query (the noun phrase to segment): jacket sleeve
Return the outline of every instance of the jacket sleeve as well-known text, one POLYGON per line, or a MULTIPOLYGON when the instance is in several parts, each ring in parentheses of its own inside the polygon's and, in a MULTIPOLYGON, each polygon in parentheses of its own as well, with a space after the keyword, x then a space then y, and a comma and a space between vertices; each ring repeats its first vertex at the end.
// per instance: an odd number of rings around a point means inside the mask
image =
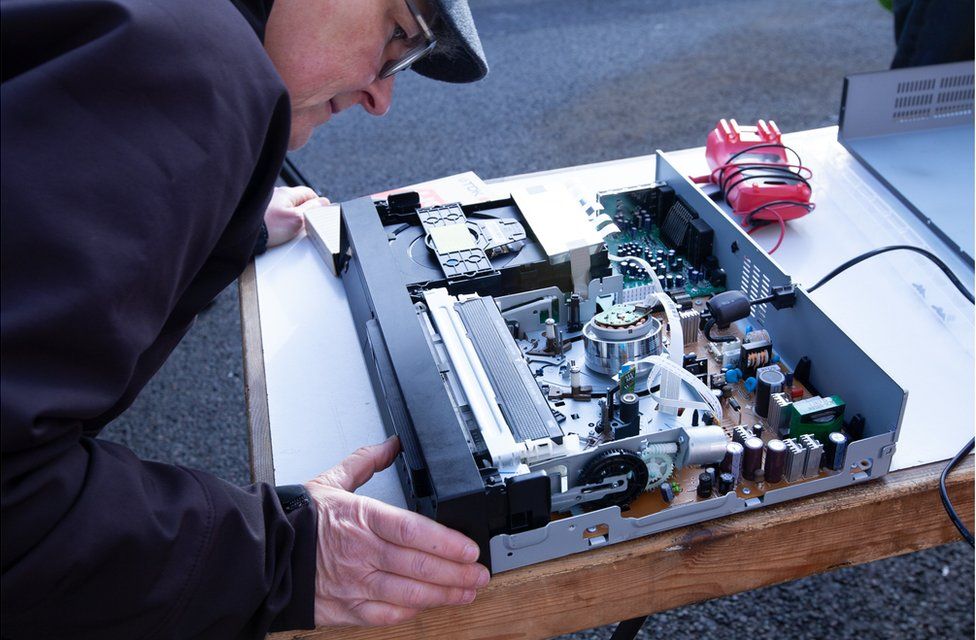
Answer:
POLYGON ((287 141, 289 112, 286 92, 253 31, 229 2, 108 0, 5 0, 2 4, 2 95, 0 304, 2 479, 2 634, 11 638, 124 638, 259 637, 271 628, 312 626, 316 517, 300 493, 284 501, 266 484, 241 489, 203 472, 139 459, 124 447, 94 438, 101 427, 125 409, 184 334, 198 311, 237 276, 249 258, 287 141))

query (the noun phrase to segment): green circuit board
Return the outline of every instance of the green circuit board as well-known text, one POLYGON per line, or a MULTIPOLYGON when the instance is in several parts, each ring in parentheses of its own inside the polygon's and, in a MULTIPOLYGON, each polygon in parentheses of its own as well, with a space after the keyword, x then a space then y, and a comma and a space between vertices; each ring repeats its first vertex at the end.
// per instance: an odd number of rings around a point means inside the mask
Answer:
MULTIPOLYGON (((616 255, 620 246, 626 243, 636 243, 644 247, 649 255, 661 250, 666 252, 671 248, 660 238, 660 229, 654 224, 650 231, 639 229, 623 230, 619 233, 607 237, 606 243, 610 253, 616 255)), ((605 213, 612 217, 623 215, 625 219, 633 219, 640 207, 631 194, 636 192, 602 194, 599 199, 605 213)), ((665 274, 680 274, 686 283, 683 288, 690 298, 714 295, 725 291, 726 287, 716 287, 706 280, 692 285, 690 274, 694 267, 687 264, 680 250, 675 253, 685 261, 681 269, 669 270, 665 274)), ((624 287, 628 288, 649 284, 649 279, 641 277, 634 278, 624 275, 624 287)))

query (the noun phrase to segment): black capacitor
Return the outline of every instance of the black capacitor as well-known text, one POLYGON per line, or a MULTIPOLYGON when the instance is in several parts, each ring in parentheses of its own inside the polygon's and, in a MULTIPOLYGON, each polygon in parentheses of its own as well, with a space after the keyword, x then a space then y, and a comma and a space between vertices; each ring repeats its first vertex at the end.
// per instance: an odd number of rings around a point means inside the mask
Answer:
POLYGON ((674 288, 674 276, 670 274, 669 273, 666 277, 666 289, 669 290, 673 288, 674 288))
POLYGON ((822 466, 838 471, 843 469, 849 440, 842 432, 830 432, 824 445, 824 454, 822 462, 822 466))
POLYGON ((758 374, 754 409, 756 414, 764 417, 768 416, 771 395, 782 391, 786 382, 785 375, 778 369, 766 369, 758 374))
POLYGON ((655 254, 658 261, 663 261, 666 257, 666 251, 662 249, 658 249, 655 254))
POLYGON ((683 287, 685 284, 685 278, 682 274, 677 274, 673 277, 675 277, 675 286, 678 287, 683 287))
POLYGON ((714 270, 710 274, 710 281, 713 286, 718 287, 724 288, 727 283, 727 273, 723 268, 719 268, 714 270))
POLYGON ((671 485, 666 482, 660 486, 660 491, 662 498, 666 503, 670 504, 674 499, 674 491, 671 485))
POLYGON ((712 476, 709 473, 705 472, 700 474, 698 478, 697 495, 701 498, 707 498, 711 496, 713 488, 712 476))
POLYGON ((679 256, 680 257, 675 257, 674 261, 674 265, 675 270, 679 271, 683 270, 685 264, 683 258, 679 256))
POLYGON ((638 396, 633 393, 625 393, 620 397, 619 416, 620 421, 627 427, 631 429, 639 426, 639 403, 638 396))
POLYGON ((568 311, 567 330, 571 332, 581 331, 582 327, 580 309, 581 300, 579 294, 575 293, 571 295, 568 305, 568 311))
POLYGON ((735 484, 735 477, 730 473, 723 473, 719 475, 718 482, 718 491, 719 495, 725 495, 734 490, 735 484))
POLYGON ((760 424, 754 424, 752 428, 752 432, 755 437, 757 437, 761 438, 763 430, 763 426, 760 424))
POLYGON ((766 453, 765 476, 766 480, 771 483, 777 483, 782 481, 784 476, 787 457, 787 449, 785 444, 782 440, 776 439, 771 439, 766 446, 766 453))
POLYGON ((742 468, 742 476, 748 480, 755 480, 755 472, 762 467, 763 446, 763 442, 760 438, 754 437, 747 438, 743 445, 744 450, 742 468))

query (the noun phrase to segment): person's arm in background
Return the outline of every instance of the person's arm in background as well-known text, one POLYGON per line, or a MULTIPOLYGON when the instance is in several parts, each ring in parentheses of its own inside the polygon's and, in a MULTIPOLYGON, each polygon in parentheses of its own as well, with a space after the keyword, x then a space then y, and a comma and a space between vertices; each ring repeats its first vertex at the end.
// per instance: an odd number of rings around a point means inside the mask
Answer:
MULTIPOLYGON (((354 560, 340 547, 319 547, 362 538, 343 534, 366 522, 369 532, 420 516, 400 510, 393 514, 339 487, 275 490, 264 483, 242 489, 203 472, 139 459, 125 447, 95 438, 101 428, 126 408, 176 345, 199 310, 238 275, 250 257, 287 142, 289 101, 256 36, 229 4, 174 0, 160 4, 123 0, 72 3, 19 0, 2 4, 0 192, 0 291, 2 295, 0 402, 2 542, 0 589, 4 638, 167 638, 260 636, 268 630, 309 626, 316 622, 386 622, 437 599, 423 585, 452 595, 424 559, 412 567, 427 579, 408 593, 429 597, 398 604, 400 613, 366 614, 372 592, 339 595, 359 617, 345 617, 341 605, 321 606, 348 575, 321 564, 346 559, 343 566, 367 566, 369 558, 354 560)), ((462 583, 483 578, 461 557, 462 571, 462 583)), ((411 555, 409 538, 396 546, 411 555)), ((392 525, 409 534, 418 525, 392 525)))

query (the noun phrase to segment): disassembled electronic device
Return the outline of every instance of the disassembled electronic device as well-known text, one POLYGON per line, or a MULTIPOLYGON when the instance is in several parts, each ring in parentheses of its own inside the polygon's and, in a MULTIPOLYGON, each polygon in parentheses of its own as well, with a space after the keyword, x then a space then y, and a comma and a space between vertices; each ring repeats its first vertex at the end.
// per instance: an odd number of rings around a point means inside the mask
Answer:
POLYGON ((656 183, 579 199, 559 188, 535 187, 486 204, 422 207, 416 194, 398 194, 378 203, 365 198, 342 204, 341 273, 386 428, 399 436, 404 450, 397 463, 408 502, 419 511, 470 536, 481 545, 483 563, 498 572, 879 477, 889 470, 907 395, 729 217, 659 152, 656 183))

